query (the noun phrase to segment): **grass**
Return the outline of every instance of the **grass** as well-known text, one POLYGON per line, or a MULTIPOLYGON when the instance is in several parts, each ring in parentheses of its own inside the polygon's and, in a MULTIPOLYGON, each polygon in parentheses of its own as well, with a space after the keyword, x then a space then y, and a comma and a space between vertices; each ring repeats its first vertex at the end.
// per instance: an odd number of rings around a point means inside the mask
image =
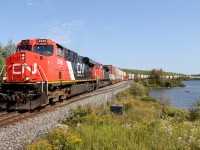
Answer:
POLYGON ((38 143, 47 147, 47 149, 64 149, 62 146, 64 145, 66 149, 97 150, 173 150, 196 150, 200 149, 200 121, 198 118, 192 121, 189 111, 184 111, 176 109, 164 104, 161 104, 154 99, 150 98, 146 95, 146 91, 142 87, 138 85, 138 88, 142 89, 143 92, 138 95, 133 95, 133 89, 123 91, 117 94, 115 98, 115 103, 123 104, 124 108, 124 113, 121 115, 110 113, 108 108, 106 113, 98 113, 104 110, 101 108, 91 108, 89 105, 85 108, 80 106, 74 113, 76 115, 72 118, 68 118, 62 122, 70 127, 66 130, 62 130, 54 131, 45 138, 29 146, 29 150, 38 150, 37 145, 38 143))

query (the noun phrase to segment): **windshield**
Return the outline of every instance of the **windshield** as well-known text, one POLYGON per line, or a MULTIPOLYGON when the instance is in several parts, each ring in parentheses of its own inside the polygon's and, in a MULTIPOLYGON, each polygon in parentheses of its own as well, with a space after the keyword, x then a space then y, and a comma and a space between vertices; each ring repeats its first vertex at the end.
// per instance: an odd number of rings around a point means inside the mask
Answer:
POLYGON ((17 52, 24 50, 32 51, 31 50, 31 45, 26 45, 22 46, 18 46, 17 48, 17 52))
POLYGON ((34 52, 44 55, 49 56, 53 54, 53 46, 51 45, 35 45, 34 48, 34 52))

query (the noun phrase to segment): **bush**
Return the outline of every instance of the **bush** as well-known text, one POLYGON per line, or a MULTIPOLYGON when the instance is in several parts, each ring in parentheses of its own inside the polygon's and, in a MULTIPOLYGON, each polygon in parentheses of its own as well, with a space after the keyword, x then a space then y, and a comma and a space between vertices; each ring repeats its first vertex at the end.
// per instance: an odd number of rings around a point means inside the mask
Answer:
POLYGON ((185 111, 181 110, 171 107, 167 106, 163 106, 162 110, 162 114, 161 117, 163 118, 170 117, 174 118, 174 121, 182 122, 186 120, 187 120, 188 116, 188 113, 185 111))
POLYGON ((98 115, 94 113, 93 113, 89 115, 88 114, 85 118, 84 116, 84 124, 87 125, 93 125, 98 126, 111 124, 112 123, 112 119, 111 119, 110 115, 106 114, 102 115, 98 115))
POLYGON ((194 102, 190 108, 189 109, 189 119, 190 121, 194 121, 200 119, 200 100, 199 100, 195 102, 194 102))
POLYGON ((184 87, 183 83, 179 80, 171 79, 157 78, 158 79, 152 78, 150 79, 146 79, 142 81, 144 86, 149 87, 165 87, 169 88, 176 87, 184 87))
POLYGON ((124 104, 124 110, 127 111, 133 108, 133 102, 131 101, 127 102, 129 103, 124 104))
POLYGON ((151 86, 149 82, 151 80, 147 79, 143 79, 145 80, 142 80, 144 86, 148 87, 152 87, 151 86))
POLYGON ((92 113, 92 110, 90 105, 84 106, 83 108, 80 104, 78 107, 77 105, 77 109, 74 109, 70 110, 70 113, 73 114, 73 115, 62 122, 63 123, 70 125, 78 125, 76 124, 81 123, 84 117, 92 113))
POLYGON ((52 146, 53 149, 58 150, 63 150, 70 149, 70 150, 74 149, 78 149, 83 143, 81 139, 80 139, 76 136, 72 134, 62 130, 58 129, 54 130, 51 134, 49 134, 47 138, 49 142, 52 146))
POLYGON ((156 102, 156 99, 148 96, 144 96, 146 97, 142 97, 141 100, 143 101, 152 102, 156 102))
POLYGON ((127 97, 131 96, 130 92, 127 88, 126 90, 120 92, 115 95, 115 98, 119 101, 122 99, 129 98, 127 97))
POLYGON ((81 139, 71 133, 69 133, 63 130, 59 129, 54 129, 46 138, 46 140, 41 140, 28 146, 27 149, 30 150, 63 150, 74 150, 79 149, 82 145, 83 143, 81 139))
POLYGON ((165 87, 171 87, 169 88, 173 87, 172 81, 166 81, 165 83, 165 87))
POLYGON ((28 146, 27 149, 28 150, 52 150, 52 146, 47 142, 49 141, 44 140, 40 140, 42 141, 39 141, 28 146))
POLYGON ((148 95, 149 92, 148 88, 145 87, 141 84, 136 82, 132 82, 129 89, 130 93, 134 95, 135 96, 141 96, 148 95))

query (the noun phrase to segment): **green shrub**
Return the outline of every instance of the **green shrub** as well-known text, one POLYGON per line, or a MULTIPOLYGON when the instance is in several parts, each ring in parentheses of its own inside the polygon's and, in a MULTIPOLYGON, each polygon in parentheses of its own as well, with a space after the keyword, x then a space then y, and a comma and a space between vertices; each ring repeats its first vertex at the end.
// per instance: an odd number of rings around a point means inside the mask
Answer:
POLYGON ((193 103, 191 107, 189 109, 189 119, 190 121, 194 121, 200 119, 200 100, 197 100, 197 101, 193 103))
POLYGON ((148 79, 144 79, 142 82, 144 86, 149 87, 150 85, 149 84, 149 80, 148 79))
POLYGON ((144 87, 141 83, 136 82, 132 82, 129 89, 130 93, 134 95, 135 96, 141 96, 148 95, 149 91, 148 88, 144 87))
POLYGON ((166 81, 164 86, 167 87, 171 87, 169 88, 173 87, 172 81, 168 80, 170 81, 166 81))
POLYGON ((143 85, 147 87, 165 87, 169 88, 176 87, 184 87, 183 83, 179 80, 172 79, 156 78, 152 78, 148 79, 142 80, 143 85))
POLYGON ((41 140, 37 142, 32 144, 27 147, 27 150, 52 150, 52 148, 51 144, 47 143, 49 142, 45 140, 41 140))
POLYGON ((126 98, 131 96, 130 92, 127 88, 126 90, 120 92, 115 95, 115 98, 119 101, 126 98))
POLYGON ((124 110, 127 111, 133 108, 133 103, 134 102, 130 101, 129 102, 124 104, 124 110))
POLYGON ((56 150, 64 150, 71 149, 69 150, 78 149, 83 143, 81 139, 80 139, 76 136, 71 133, 69 133, 65 131, 59 129, 55 129, 54 131, 47 136, 47 139, 52 146, 53 149, 56 150))
POLYGON ((140 99, 143 101, 152 102, 156 102, 156 99, 148 96, 145 96, 140 99))
POLYGON ((78 108, 76 109, 74 109, 70 110, 70 113, 73 114, 71 117, 65 119, 62 123, 64 123, 70 125, 78 125, 76 124, 81 123, 84 117, 92 113, 92 110, 90 105, 84 106, 84 107, 80 105, 76 107, 78 108))
POLYGON ((95 113, 93 113, 84 117, 84 124, 87 125, 93 125, 98 126, 103 125, 107 125, 111 123, 112 123, 112 119, 111 119, 110 115, 106 114, 102 115, 98 115, 95 113))
POLYGON ((182 122, 186 120, 187 120, 188 116, 188 113, 186 111, 178 109, 168 106, 163 106, 162 111, 161 117, 163 118, 170 117, 174 118, 174 121, 182 122))

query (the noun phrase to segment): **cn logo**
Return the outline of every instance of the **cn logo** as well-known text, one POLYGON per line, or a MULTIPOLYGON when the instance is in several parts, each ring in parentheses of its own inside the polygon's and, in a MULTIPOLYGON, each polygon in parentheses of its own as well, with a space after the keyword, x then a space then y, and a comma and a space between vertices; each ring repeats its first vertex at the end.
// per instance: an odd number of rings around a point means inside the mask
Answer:
POLYGON ((80 74, 84 74, 84 64, 77 63, 77 73, 80 74))
POLYGON ((22 74, 24 74, 25 69, 26 69, 33 74, 36 74, 37 72, 37 63, 34 63, 33 68, 33 70, 31 70, 31 67, 24 63, 25 64, 20 64, 16 63, 18 64, 13 64, 13 74, 17 75, 22 74), (15 68, 18 68, 21 67, 21 71, 16 71, 17 69, 15 68))

